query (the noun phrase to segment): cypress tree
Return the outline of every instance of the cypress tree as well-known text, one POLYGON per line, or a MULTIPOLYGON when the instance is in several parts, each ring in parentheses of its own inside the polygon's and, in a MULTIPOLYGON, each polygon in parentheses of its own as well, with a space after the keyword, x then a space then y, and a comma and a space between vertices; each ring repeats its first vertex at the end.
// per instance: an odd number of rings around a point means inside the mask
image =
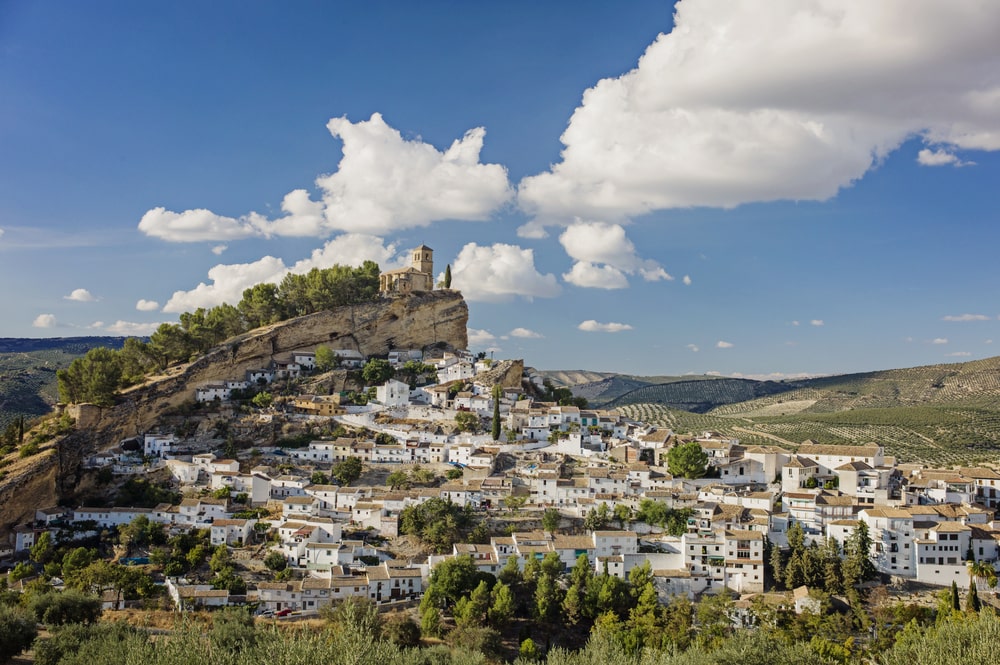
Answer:
POLYGON ((447 264, 445 273, 444 278, 444 288, 449 289, 451 288, 452 278, 451 269, 450 264, 447 264))
POLYGON ((957 583, 953 580, 951 587, 951 601, 952 609, 959 612, 961 608, 960 603, 959 591, 958 590, 957 583))
POLYGON ((966 598, 966 611, 970 613, 978 613, 981 608, 981 602, 978 596, 978 592, 975 583, 972 583, 966 598))
POLYGON ((493 401, 493 414, 491 435, 493 440, 498 441, 501 433, 500 410, 500 399, 503 393, 500 384, 496 384, 493 389, 492 393, 493 401))

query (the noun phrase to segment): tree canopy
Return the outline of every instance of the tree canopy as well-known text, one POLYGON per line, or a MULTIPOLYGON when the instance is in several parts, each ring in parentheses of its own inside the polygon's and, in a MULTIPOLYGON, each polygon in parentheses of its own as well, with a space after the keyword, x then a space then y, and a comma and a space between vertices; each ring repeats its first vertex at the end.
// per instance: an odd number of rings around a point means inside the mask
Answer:
POLYGON ((697 442, 690 442, 674 446, 668 451, 668 469, 673 476, 694 479, 705 476, 708 466, 708 456, 697 442))
POLYGON ((162 323, 146 342, 136 338, 128 339, 120 351, 98 346, 72 362, 69 368, 57 372, 58 387, 61 401, 74 403, 89 402, 101 405, 112 405, 115 392, 139 382, 154 370, 162 370, 174 363, 187 362, 232 337, 262 326, 332 308, 371 301, 378 297, 380 268, 375 262, 367 261, 360 267, 337 265, 324 269, 315 268, 305 274, 287 274, 279 285, 264 283, 245 289, 237 306, 226 303, 208 309, 202 308, 180 314, 178 324, 162 323))

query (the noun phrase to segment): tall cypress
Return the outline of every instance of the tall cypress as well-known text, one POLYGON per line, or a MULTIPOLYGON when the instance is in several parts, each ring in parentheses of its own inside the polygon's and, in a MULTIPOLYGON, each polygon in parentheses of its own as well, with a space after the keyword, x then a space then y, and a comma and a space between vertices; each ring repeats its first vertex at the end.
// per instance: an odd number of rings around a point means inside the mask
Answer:
POLYGON ((500 415, 500 399, 503 393, 500 384, 496 384, 492 390, 493 403, 492 438, 495 442, 499 440, 501 430, 500 415))
POLYGON ((444 277, 444 288, 449 289, 451 288, 452 278, 451 269, 450 264, 447 264, 444 277))

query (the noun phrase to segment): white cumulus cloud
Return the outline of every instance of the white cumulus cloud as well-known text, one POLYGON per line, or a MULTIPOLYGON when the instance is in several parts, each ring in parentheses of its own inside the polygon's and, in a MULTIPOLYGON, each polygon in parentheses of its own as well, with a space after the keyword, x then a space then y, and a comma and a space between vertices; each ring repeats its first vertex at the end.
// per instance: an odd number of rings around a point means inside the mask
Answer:
POLYGON ((153 300, 140 299, 135 306, 138 311, 156 311, 160 306, 158 302, 153 300))
POLYGON ((937 345, 944 345, 948 344, 949 339, 945 338, 936 338, 931 341, 932 344, 937 345))
POLYGON ((51 328, 57 325, 56 317, 52 314, 40 314, 32 321, 32 326, 38 328, 51 328))
POLYGON ((690 276, 689 275, 685 275, 682 279, 683 284, 687 286, 689 286, 692 284, 692 280, 690 276))
POLYGON ((218 256, 225 252, 228 248, 228 245, 224 244, 220 244, 215 246, 211 249, 212 253, 218 256))
POLYGON ((942 318, 942 320, 952 322, 990 321, 992 317, 980 314, 973 314, 965 313, 967 314, 955 315, 947 315, 942 318))
POLYGON ((637 255, 634 244, 628 239, 622 225, 600 222, 578 221, 569 226, 560 236, 559 240, 569 256, 577 261, 572 270, 563 276, 566 281, 579 286, 605 288, 621 288, 628 284, 624 274, 639 274, 647 281, 670 280, 674 279, 655 261, 641 258, 637 255))
POLYGON ((816 327, 821 327, 825 325, 825 324, 824 320, 820 319, 814 319, 810 321, 810 325, 816 327))
POLYGON ((144 323, 132 322, 119 320, 114 323, 104 326, 104 330, 111 334, 123 336, 150 336, 164 322, 144 323))
POLYGON ((468 341, 470 348, 481 348, 492 344, 497 340, 496 336, 487 330, 481 329, 468 328, 467 333, 468 337, 468 341))
POLYGON ((700 348, 695 344, 689 344, 685 347, 695 353, 699 352, 700 348))
POLYGON ((726 349, 731 348, 735 345, 731 343, 726 341, 721 340, 716 343, 716 347, 722 349, 726 349))
POLYGON ((614 333, 631 330, 633 329, 632 325, 614 322, 602 323, 592 319, 581 322, 578 326, 579 330, 587 332, 593 332, 614 333))
POLYGON ((63 297, 63 299, 80 302, 92 302, 97 299, 86 289, 82 288, 76 288, 68 295, 63 297))
POLYGON ((939 166, 950 165, 958 167, 975 165, 975 162, 961 160, 954 153, 944 150, 931 150, 926 148, 919 151, 917 160, 920 165, 927 166, 939 166))
POLYGON ((313 200, 306 189, 297 189, 287 193, 280 204, 285 216, 272 220, 253 211, 237 218, 223 216, 202 208, 177 213, 161 207, 149 210, 139 222, 139 229, 148 235, 175 242, 233 240, 254 236, 324 237, 336 231, 364 234, 382 234, 403 229, 424 226, 439 220, 482 221, 513 198, 514 193, 503 165, 479 163, 485 135, 483 127, 473 129, 442 151, 418 139, 406 140, 376 112, 369 120, 353 123, 345 118, 332 118, 327 125, 329 133, 343 142, 342 157, 335 172, 319 176, 315 182, 320 191, 320 200, 313 200))
POLYGON ((462 249, 452 264, 452 287, 461 290, 466 299, 472 301, 500 302, 519 296, 530 300, 535 297, 555 297, 562 290, 553 274, 540 274, 535 268, 533 250, 513 245, 499 243, 491 246, 482 246, 469 242, 462 249))
POLYGON ((306 273, 313 268, 327 268, 335 264, 359 266, 366 260, 376 261, 384 268, 392 267, 396 250, 395 244, 386 246, 380 238, 359 234, 343 234, 328 241, 324 246, 313 251, 310 257, 300 260, 290 267, 286 266, 282 259, 271 256, 266 256, 254 262, 241 264, 218 264, 208 271, 209 282, 201 282, 194 289, 176 291, 162 309, 166 312, 178 312, 192 311, 200 307, 213 307, 225 302, 235 305, 241 299, 243 291, 259 283, 279 283, 288 272, 299 274, 306 273))
POLYGON ((147 235, 171 242, 186 242, 230 240, 266 235, 267 219, 255 213, 238 219, 219 215, 207 209, 191 209, 178 213, 159 206, 147 211, 140 220, 138 229, 147 235))
POLYGON ((746 203, 779 200, 826 200, 858 179, 904 141, 914 135, 950 154, 963 149, 1000 150, 1000 52, 995 45, 1000 29, 1000 4, 973 0, 881 0, 877 2, 833 2, 829 0, 683 0, 675 5, 674 30, 655 39, 631 72, 602 80, 585 92, 562 137, 561 160, 548 171, 520 181, 519 205, 534 217, 534 227, 584 217, 615 221, 659 209, 696 206, 731 207, 746 203))
POLYGON ((569 272, 562 275, 565 281, 574 285, 587 288, 620 289, 628 287, 628 279, 621 271, 611 265, 597 265, 587 262, 577 261, 569 272))
POLYGON ((532 330, 523 327, 519 327, 508 332, 509 336, 514 337, 528 339, 540 339, 544 338, 544 335, 532 330))

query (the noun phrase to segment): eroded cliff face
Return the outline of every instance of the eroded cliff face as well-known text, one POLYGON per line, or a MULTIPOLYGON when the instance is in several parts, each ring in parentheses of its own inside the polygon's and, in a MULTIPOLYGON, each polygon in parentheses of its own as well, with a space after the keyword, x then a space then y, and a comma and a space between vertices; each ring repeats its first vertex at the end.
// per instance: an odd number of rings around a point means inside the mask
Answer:
POLYGON ((467 348, 468 307, 458 291, 434 291, 383 299, 375 302, 316 313, 256 330, 231 340, 188 365, 172 368, 167 374, 125 391, 114 408, 102 409, 96 424, 90 428, 98 448, 138 434, 152 427, 162 415, 187 400, 193 399, 195 387, 208 382, 243 378, 246 371, 268 367, 273 356, 324 344, 334 349, 353 349, 365 355, 386 354, 395 348, 422 348, 438 344, 459 348, 467 348))
POLYGON ((506 388, 521 388, 522 386, 524 369, 523 360, 519 359, 517 360, 502 360, 497 362, 486 372, 477 375, 476 380, 484 385, 498 384, 506 388))
POLYGON ((242 378, 247 370, 267 367, 275 355, 322 345, 335 349, 352 349, 366 355, 386 354, 393 349, 424 348, 438 344, 458 349, 467 348, 468 308, 459 291, 437 290, 386 298, 378 301, 320 312, 255 330, 228 341, 190 364, 170 368, 165 375, 150 378, 144 385, 132 387, 123 393, 114 407, 102 408, 86 405, 71 406, 69 412, 78 422, 78 430, 58 442, 53 458, 0 479, 0 529, 27 512, 28 507, 19 505, 17 487, 32 487, 33 507, 51 505, 70 495, 77 482, 82 461, 86 456, 153 428, 160 418, 184 402, 193 399, 195 388, 203 383, 242 378), (42 487, 49 487, 49 496, 43 496, 42 487))

